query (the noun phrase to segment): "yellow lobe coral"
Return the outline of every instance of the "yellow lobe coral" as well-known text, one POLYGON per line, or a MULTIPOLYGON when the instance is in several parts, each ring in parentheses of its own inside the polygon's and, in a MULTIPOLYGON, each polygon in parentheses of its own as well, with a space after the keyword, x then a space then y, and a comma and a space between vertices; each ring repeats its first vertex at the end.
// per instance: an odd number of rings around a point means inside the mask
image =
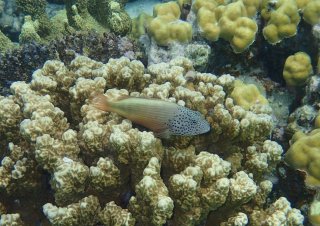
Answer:
POLYGON ((296 0, 297 7, 300 9, 302 9, 311 1, 313 0, 296 0))
POLYGON ((314 25, 320 23, 320 1, 318 0, 313 0, 307 4, 303 10, 303 19, 308 23, 312 25, 314 25))
POLYGON ((291 145, 289 149, 285 155, 285 162, 292 167, 307 172, 308 176, 306 183, 310 185, 315 185, 319 186, 320 180, 320 129, 315 129, 309 133, 305 134, 299 131, 294 134, 291 141, 291 145))
POLYGON ((244 6, 241 2, 235 2, 237 3, 233 3, 226 6, 220 6, 216 11, 220 11, 221 15, 222 15, 219 21, 219 27, 220 25, 222 31, 221 33, 221 37, 229 41, 232 37, 234 32, 237 27, 236 23, 234 22, 239 18, 243 16, 246 16, 246 14, 244 6))
POLYGON ((248 17, 255 15, 260 5, 260 1, 256 0, 241 0, 230 3, 226 1, 217 1, 211 0, 207 1, 203 0, 196 0, 193 6, 193 11, 196 13, 198 25, 202 36, 210 41, 217 41, 220 37, 230 42, 232 48, 235 53, 240 53, 247 49, 254 41, 256 33, 258 29, 256 22, 252 19, 248 17))
POLYGON ((222 16, 219 21, 219 25, 221 29, 220 37, 230 42, 231 46, 236 53, 242 52, 246 49, 253 43, 258 28, 255 21, 247 17, 246 9, 242 1, 238 1, 227 5, 226 7, 223 6, 219 8, 225 8, 224 13, 223 11, 222 16))
POLYGON ((153 15, 154 17, 161 16, 171 16, 176 19, 178 19, 179 18, 181 13, 179 5, 175 2, 171 1, 171 2, 164 3, 162 4, 158 4, 154 7, 153 11, 153 15))
POLYGON ((191 25, 186 22, 180 21, 179 20, 173 21, 172 20, 165 17, 160 17, 152 20, 149 26, 149 31, 150 35, 154 38, 158 45, 163 45, 163 46, 167 45, 171 42, 176 41, 183 42, 187 42, 191 40, 192 34, 192 30, 191 25))
POLYGON ((264 105, 268 105, 268 101, 260 92, 257 87, 253 84, 245 84, 241 81, 240 80, 236 80, 234 89, 230 95, 234 100, 236 104, 244 108, 245 110, 249 110, 251 106, 253 106, 257 104, 264 105))
POLYGON ((275 6, 275 10, 270 13, 268 11, 268 4, 270 4, 270 0, 263 6, 266 7, 262 12, 263 18, 267 18, 268 22, 267 26, 263 30, 263 34, 265 38, 269 43, 274 44, 279 43, 282 39, 294 36, 297 31, 297 26, 300 20, 300 16, 299 16, 297 4, 294 0, 279 0, 275 6))
POLYGON ((244 18, 239 18, 236 23, 237 24, 237 28, 234 33, 234 35, 231 41, 230 40, 231 46, 236 53, 240 53, 247 49, 254 41, 256 32, 258 28, 256 23, 252 20, 250 18, 242 17, 244 18))
POLYGON ((153 18, 153 17, 143 12, 144 13, 139 14, 139 16, 133 19, 132 22, 132 29, 131 33, 135 38, 139 38, 140 36, 145 34, 146 32, 146 26, 147 28, 150 22, 153 18))
POLYGON ((191 24, 183 21, 179 20, 180 16, 180 9, 178 3, 174 2, 166 2, 168 3, 159 4, 154 7, 154 14, 155 18, 150 21, 148 28, 149 33, 159 45, 163 45, 163 46, 167 45, 171 42, 176 41, 183 42, 187 42, 191 40, 192 36, 192 29, 191 24))
POLYGON ((314 124, 315 128, 320 128, 320 115, 319 113, 315 119, 314 124))
POLYGON ((220 28, 216 19, 216 16, 214 12, 204 7, 203 7, 199 9, 197 16, 198 25, 199 25, 202 36, 211 41, 215 41, 219 39, 220 32, 220 28))
POLYGON ((275 3, 270 1, 271 0, 262 0, 261 5, 261 16, 262 16, 264 20, 269 20, 271 15, 271 10, 270 10, 272 6, 275 6, 275 3))
POLYGON ((211 11, 214 11, 218 4, 215 0, 197 0, 193 3, 192 8, 195 13, 197 13, 200 8, 202 8, 202 7, 207 9, 211 11))
POLYGON ((261 1, 259 0, 241 0, 243 3, 246 9, 247 13, 247 14, 249 17, 253 17, 257 12, 260 6, 261 1))
POLYGON ((297 52, 296 54, 292 55, 287 58, 285 63, 283 72, 283 76, 288 86, 299 86, 304 85, 309 76, 312 72, 312 67, 310 58, 307 53, 301 52, 297 52))
POLYGON ((309 215, 308 213, 309 220, 312 224, 312 225, 316 226, 320 225, 320 195, 318 191, 318 194, 315 195, 315 199, 311 204, 309 210, 309 215))

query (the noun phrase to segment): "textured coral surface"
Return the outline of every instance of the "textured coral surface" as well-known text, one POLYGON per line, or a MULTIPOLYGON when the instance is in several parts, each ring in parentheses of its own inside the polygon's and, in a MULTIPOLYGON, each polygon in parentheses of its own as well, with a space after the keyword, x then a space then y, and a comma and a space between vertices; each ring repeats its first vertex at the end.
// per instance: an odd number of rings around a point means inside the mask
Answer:
POLYGON ((2 216, 3 226, 21 222, 32 224, 37 221, 49 222, 53 225, 93 225, 97 223, 108 225, 161 225, 167 222, 171 225, 198 225, 205 222, 208 216, 217 216, 215 223, 228 224, 239 221, 245 223, 251 218, 253 222, 261 216, 267 216, 276 221, 279 219, 272 216, 272 207, 292 216, 291 225, 300 225, 304 218, 297 209, 288 210, 289 205, 285 198, 280 199, 288 206, 286 210, 281 209, 276 202, 267 209, 266 199, 272 188, 272 182, 265 179, 265 175, 271 173, 275 165, 280 161, 283 150, 276 142, 267 140, 273 124, 269 103, 251 102, 244 108, 235 104, 231 94, 235 86, 235 78, 229 75, 216 76, 211 74, 194 71, 191 61, 185 58, 176 58, 168 63, 155 64, 145 68, 141 62, 123 57, 116 59, 111 59, 105 64, 83 56, 78 56, 69 65, 55 60, 46 62, 43 67, 34 72, 30 83, 16 82, 11 85, 12 95, 0 98, 0 109, 1 149, 4 156, 0 167, 2 216), (190 137, 178 136, 165 140, 160 140, 154 134, 113 113, 102 112, 90 106, 88 99, 93 92, 104 93, 111 100, 123 95, 158 98, 164 101, 174 102, 200 112, 211 125, 211 131, 207 134, 190 137), (38 197, 36 203, 29 207, 34 197, 26 194, 32 190, 38 197), (193 82, 188 81, 192 70, 193 82), (44 211, 35 211, 42 207, 44 211), (14 204, 18 199, 19 205, 14 204))
MULTIPOLYGON (((320 0, 188 0, 164 1, 154 6, 153 16, 143 13, 133 20, 125 10, 126 0, 0 0, 0 225, 37 225, 76 226, 80 225, 177 226, 238 226, 242 225, 285 226, 320 225, 320 173, 319 135, 320 127, 320 56, 320 0), (104 95, 109 104, 129 96, 149 104, 150 98, 173 103, 162 106, 180 105, 197 112, 197 116, 210 125, 210 131, 202 135, 160 137, 158 131, 150 130, 116 113, 99 110, 93 106, 94 95, 104 95)), ((162 108, 152 114, 153 120, 163 117, 162 108)), ((173 124, 183 133, 177 116, 173 124)))

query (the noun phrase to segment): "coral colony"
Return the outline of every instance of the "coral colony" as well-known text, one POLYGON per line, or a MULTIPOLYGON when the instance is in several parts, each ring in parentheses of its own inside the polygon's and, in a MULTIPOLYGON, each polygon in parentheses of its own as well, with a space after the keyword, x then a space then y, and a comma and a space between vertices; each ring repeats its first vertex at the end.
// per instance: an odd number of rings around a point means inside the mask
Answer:
POLYGON ((320 225, 320 0, 194 0, 160 1, 153 5, 153 16, 143 11, 135 17, 127 12, 138 12, 144 1, 108 0, 0 0, 0 225, 109 226, 246 226, 281 226, 320 225))

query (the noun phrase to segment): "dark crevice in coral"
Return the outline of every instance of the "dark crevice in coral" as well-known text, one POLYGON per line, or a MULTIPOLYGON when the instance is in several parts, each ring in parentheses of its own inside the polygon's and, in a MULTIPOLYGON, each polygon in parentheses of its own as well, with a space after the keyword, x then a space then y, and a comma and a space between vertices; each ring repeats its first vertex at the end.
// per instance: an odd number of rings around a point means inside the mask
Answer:
POLYGON ((276 168, 276 174, 278 178, 278 183, 274 184, 273 189, 269 197, 270 197, 273 201, 282 196, 285 196, 290 202, 292 207, 300 209, 304 204, 310 203, 313 199, 315 191, 307 188, 304 182, 306 174, 303 172, 295 170, 288 166, 284 163, 279 163, 276 168))
POLYGON ((11 195, 0 189, 0 201, 5 204, 8 212, 12 212, 19 213, 23 221, 28 225, 35 225, 36 222, 47 225, 49 223, 42 211, 42 205, 45 203, 50 203, 54 202, 53 192, 49 183, 50 178, 51 178, 50 174, 43 170, 38 169, 41 176, 41 178, 33 178, 33 180, 37 180, 38 183, 36 188, 32 187, 31 188, 23 187, 23 183, 21 184, 22 186, 16 186, 19 190, 11 191, 11 195))
POLYGON ((316 65, 316 61, 318 54, 318 49, 314 47, 316 46, 316 42, 315 38, 311 35, 312 31, 312 26, 306 23, 302 20, 299 24, 298 28, 297 35, 292 37, 283 39, 279 44, 273 45, 269 44, 264 38, 261 29, 257 35, 257 39, 260 43, 261 40, 261 45, 259 45, 259 53, 257 56, 259 60, 263 63, 263 68, 267 73, 268 77, 284 86, 285 82, 282 75, 283 71, 283 66, 288 56, 292 55, 300 51, 306 52, 312 60, 312 64, 315 70, 316 65))

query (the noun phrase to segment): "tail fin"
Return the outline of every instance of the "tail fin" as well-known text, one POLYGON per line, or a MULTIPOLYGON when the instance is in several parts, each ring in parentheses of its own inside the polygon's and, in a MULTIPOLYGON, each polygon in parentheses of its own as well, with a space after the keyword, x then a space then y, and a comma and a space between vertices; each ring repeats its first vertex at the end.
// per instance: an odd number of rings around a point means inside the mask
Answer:
POLYGON ((100 93, 94 93, 90 96, 89 101, 90 105, 100 110, 108 112, 109 110, 110 112, 110 104, 107 97, 104 95, 100 93))

